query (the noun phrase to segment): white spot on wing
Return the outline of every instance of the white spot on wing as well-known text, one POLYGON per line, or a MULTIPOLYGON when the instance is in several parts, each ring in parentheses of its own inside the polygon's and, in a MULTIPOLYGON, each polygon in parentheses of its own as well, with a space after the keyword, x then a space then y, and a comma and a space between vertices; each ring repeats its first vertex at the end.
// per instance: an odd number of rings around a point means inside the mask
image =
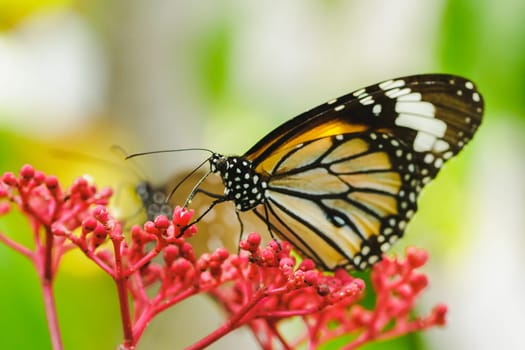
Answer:
POLYGON ((410 101, 414 102, 421 101, 422 95, 421 97, 421 93, 415 92, 402 96, 400 96, 396 99, 399 101, 406 101, 406 102, 410 101))
POLYGON ((405 85, 405 82, 402 80, 389 80, 379 84, 379 86, 382 90, 386 90, 390 89, 397 88, 401 87, 405 85))
POLYGON ((345 107, 345 105, 339 105, 335 107, 334 110, 336 111, 340 111, 344 109, 345 107))
POLYGON ((401 113, 405 113, 419 115, 434 118, 436 110, 434 104, 427 102, 408 102, 398 101, 395 106, 396 112, 401 113))
POLYGON ((431 150, 436 139, 435 137, 426 133, 423 133, 419 132, 416 136, 414 140, 413 149, 417 152, 423 152, 431 150))
POLYGON ((379 260, 379 257, 375 255, 374 256, 370 256, 368 260, 368 263, 371 265, 375 263, 379 260))
POLYGON ((452 156, 455 154, 451 151, 447 152, 443 155, 444 160, 445 159, 449 159, 453 157, 452 156))
POLYGON ((336 103, 334 102, 337 102, 337 99, 333 99, 329 101, 326 103, 329 105, 336 103))
POLYGON ((373 114, 377 116, 381 113, 382 107, 382 105, 380 104, 375 104, 372 109, 373 114))
POLYGON ((411 89, 407 88, 401 89, 397 88, 395 89, 389 90, 385 92, 385 95, 390 98, 394 99, 402 96, 407 95, 411 92, 411 89))
POLYGON ((373 103, 374 103, 374 101, 372 97, 373 96, 368 96, 359 100, 362 105, 369 105, 373 103))
POLYGON ((356 97, 364 93, 365 91, 364 87, 363 89, 358 90, 353 93, 352 95, 356 97))
POLYGON ((445 151, 449 149, 450 146, 449 143, 443 140, 437 140, 434 145, 433 150, 440 153, 445 151))
POLYGON ((407 127, 419 132, 424 132, 436 137, 444 137, 447 126, 445 122, 438 119, 419 116, 408 114, 401 113, 395 120, 395 124, 399 126, 407 127))
POLYGON ((426 154, 424 158, 424 162, 428 164, 432 163, 434 161, 434 157, 433 154, 429 153, 427 154, 426 154))
POLYGON ((469 81, 468 80, 465 84, 465 87, 468 89, 473 89, 474 87, 473 83, 469 81))

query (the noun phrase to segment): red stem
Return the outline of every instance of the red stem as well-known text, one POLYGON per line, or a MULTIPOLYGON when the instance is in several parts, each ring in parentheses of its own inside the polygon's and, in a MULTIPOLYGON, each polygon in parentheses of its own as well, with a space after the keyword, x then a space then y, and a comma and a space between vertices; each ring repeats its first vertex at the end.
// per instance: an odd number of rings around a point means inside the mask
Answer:
POLYGON ((49 331, 53 350, 62 350, 63 348, 56 310, 54 299, 54 296, 52 288, 52 281, 44 278, 41 279, 43 294, 44 303, 49 331))
POLYGON ((126 276, 122 265, 121 248, 122 240, 112 240, 115 257, 115 265, 114 280, 116 284, 118 293, 123 330, 124 337, 123 346, 126 349, 133 349, 135 345, 135 340, 133 336, 132 326, 129 307, 127 284, 127 276, 126 276))
POLYGON ((162 250, 163 246, 159 243, 157 243, 154 249, 149 252, 138 261, 128 268, 127 272, 126 270, 126 275, 129 276, 141 269, 144 265, 148 263, 159 254, 162 250))
POLYGON ((53 280, 54 275, 53 266, 53 245, 54 237, 49 226, 46 226, 45 237, 44 255, 44 259, 43 280, 47 280, 51 284, 53 280))
POLYGON ((102 269, 110 276, 113 278, 115 278, 114 270, 109 266, 95 254, 94 250, 90 249, 87 245, 85 240, 75 236, 72 234, 68 234, 67 237, 73 245, 79 248, 82 252, 102 269))
POLYGON ((11 239, 5 235, 1 232, 0 233, 0 241, 11 248, 30 259, 33 259, 33 255, 32 251, 27 248, 26 247, 11 239))
MULTIPOLYGON (((264 321, 267 323, 268 331, 269 333, 273 333, 273 337, 276 337, 279 341, 285 350, 291 350, 295 348, 291 347, 283 336, 276 326, 276 321, 272 322, 267 320, 264 321)), ((271 349, 273 349, 272 345, 274 344, 270 343, 269 342, 270 348, 271 349)))
POLYGON ((53 266, 53 235, 49 227, 46 227, 45 238, 45 243, 44 247, 37 247, 34 263, 39 273, 42 287, 45 310, 53 350, 62 350, 63 348, 58 320, 54 298, 53 288, 52 284, 54 275, 53 266))

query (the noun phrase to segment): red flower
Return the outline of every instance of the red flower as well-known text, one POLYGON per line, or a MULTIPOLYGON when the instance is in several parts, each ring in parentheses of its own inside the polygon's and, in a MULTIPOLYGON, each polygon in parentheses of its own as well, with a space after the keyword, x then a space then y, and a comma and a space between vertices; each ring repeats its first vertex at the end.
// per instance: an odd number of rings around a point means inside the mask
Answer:
POLYGON ((196 257, 192 246, 186 239, 196 234, 196 226, 190 225, 193 212, 179 207, 175 208, 171 220, 164 216, 132 228, 130 241, 125 239, 121 223, 114 219, 106 206, 112 190, 97 191, 96 187, 83 178, 77 179, 69 189, 63 190, 55 177, 43 174, 26 165, 22 169, 18 177, 11 173, 3 174, 0 186, 0 215, 6 215, 10 208, 9 202, 15 203, 32 223, 36 247, 33 251, 0 232, 0 240, 34 261, 41 279, 54 349, 62 349, 54 305, 51 285, 64 252, 77 247, 115 281, 119 298, 124 337, 121 349, 134 349, 146 327, 155 316, 166 309, 196 294, 207 293, 225 309, 229 317, 221 327, 192 345, 187 349, 202 349, 223 336, 244 325, 249 327, 263 349, 283 348, 291 349, 301 345, 313 349, 337 337, 350 334, 353 340, 343 348, 353 349, 372 340, 389 338, 445 323, 446 306, 438 306, 425 318, 410 317, 417 298, 428 283, 428 277, 416 270, 427 262, 427 252, 414 248, 407 249, 405 260, 386 258, 374 266, 371 273, 372 289, 376 296, 375 308, 367 309, 359 304, 365 292, 365 283, 344 270, 326 273, 316 269, 314 263, 307 259, 297 262, 289 242, 272 240, 263 247, 260 235, 253 233, 240 242, 240 254, 231 254, 223 248, 196 257), (294 317, 302 321, 304 333, 293 339, 282 330, 281 322, 294 317), (153 296, 149 288, 160 285, 153 296))

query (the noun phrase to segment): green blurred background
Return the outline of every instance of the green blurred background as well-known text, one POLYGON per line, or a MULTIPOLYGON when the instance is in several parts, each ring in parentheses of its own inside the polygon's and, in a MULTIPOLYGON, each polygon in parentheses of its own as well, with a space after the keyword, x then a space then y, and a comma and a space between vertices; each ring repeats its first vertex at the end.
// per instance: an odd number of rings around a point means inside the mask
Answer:
MULTIPOLYGON (((451 162, 420 199, 420 209, 396 252, 411 244, 429 249, 432 259, 426 271, 432 283, 419 308, 425 314, 436 302, 444 302, 451 308, 447 327, 387 344, 392 349, 523 349, 522 329, 525 324, 525 281, 523 277, 525 236, 524 132, 525 92, 525 2, 520 0, 483 1, 459 0, 343 1, 339 0, 266 2, 251 0, 213 1, 79 0, 0 0, 0 171, 16 171, 27 161, 69 183, 75 176, 90 172, 99 183, 128 188, 142 177, 161 184, 175 171, 203 160, 201 154, 176 154, 138 159, 141 174, 135 176, 109 147, 117 143, 129 152, 186 147, 205 147, 225 153, 241 153, 278 124, 324 101, 372 83, 399 76, 419 73, 448 72, 472 78, 486 98, 486 117, 477 136, 461 155, 451 162), (57 154, 56 150, 78 152, 109 161, 99 161, 80 156, 57 154)), ((73 253, 63 262, 56 284, 57 306, 66 349, 114 349, 121 336, 117 303, 111 280, 73 253)), ((39 284, 30 262, 0 244, 0 349, 50 349, 39 284)), ((179 349, 221 324, 223 318, 212 302, 204 298, 183 304, 154 320, 138 349, 179 349)), ((28 227, 19 217, 0 218, 0 230, 22 242, 31 242, 28 227)), ((256 348, 248 332, 241 329, 213 345, 212 349, 256 348)), ((365 348, 385 348, 385 343, 365 348)))

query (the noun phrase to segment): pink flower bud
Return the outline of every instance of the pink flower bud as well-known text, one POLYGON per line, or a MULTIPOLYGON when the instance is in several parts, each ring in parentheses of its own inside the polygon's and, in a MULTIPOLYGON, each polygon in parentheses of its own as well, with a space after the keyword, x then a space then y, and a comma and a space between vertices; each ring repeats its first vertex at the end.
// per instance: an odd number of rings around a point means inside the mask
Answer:
POLYGON ((428 253, 424 250, 413 247, 408 247, 406 250, 406 258, 409 264, 414 268, 418 268, 422 266, 427 262, 428 258, 428 253))
POLYGON ((165 216, 164 215, 160 215, 156 217, 154 221, 155 226, 157 229, 164 230, 168 228, 170 224, 170 220, 165 216))
POLYGON ((4 183, 0 183, 0 198, 3 198, 8 196, 9 192, 7 187, 4 183))
POLYGON ((310 259, 304 259, 299 266, 299 270, 300 269, 304 271, 306 271, 313 270, 315 267, 315 263, 310 259))
POLYGON ((173 263, 172 267, 172 271, 177 275, 183 277, 186 275, 191 268, 191 263, 185 259, 181 259, 179 258, 173 263))
POLYGON ((20 171, 20 175, 26 180, 28 180, 32 179, 35 173, 34 167, 28 164, 24 164, 26 165, 23 165, 20 171))
POLYGON ((223 261, 224 261, 229 257, 229 253, 227 249, 220 247, 222 248, 217 248, 214 254, 213 253, 213 257, 222 262, 223 261))
POLYGON ((311 270, 307 270, 304 275, 304 282, 310 285, 314 285, 318 283, 319 279, 319 274, 317 271, 311 270))
POLYGON ((172 264, 179 255, 179 247, 178 247, 174 245, 169 245, 164 248, 164 260, 168 266, 172 264))
POLYGON ((144 223, 144 231, 147 233, 157 235, 158 233, 158 231, 155 225, 152 221, 146 221, 148 222, 144 223))
POLYGON ((37 185, 39 185, 43 183, 46 179, 46 175, 41 171, 36 171, 35 170, 33 179, 37 185))
POLYGON ((93 231, 96 228, 98 224, 97 220, 93 217, 90 216, 83 221, 82 225, 82 229, 84 233, 88 233, 93 231))
POLYGON ((56 176, 47 176, 44 181, 45 181, 46 187, 51 191, 53 191, 57 189, 59 185, 58 180, 56 176))
POLYGON ((109 211, 106 207, 99 205, 100 206, 96 206, 93 210, 93 216, 99 221, 103 223, 107 223, 109 220, 110 216, 109 211))
POLYGON ((259 234, 255 233, 250 233, 247 238, 246 241, 253 247, 257 247, 260 245, 261 241, 261 237, 259 234))
POLYGON ((416 293, 422 290, 428 286, 428 278, 426 275, 418 273, 414 273, 411 277, 410 279, 410 283, 413 289, 414 289, 416 293))
POLYGON ((190 261, 195 261, 195 256, 192 245, 191 244, 186 242, 180 247, 181 256, 190 261))
POLYGON ((294 267, 295 263, 295 262, 292 258, 288 257, 281 259, 279 263, 279 267, 282 269, 289 269, 294 267))
POLYGON ((434 322, 436 325, 443 326, 446 324, 446 320, 447 306, 443 304, 439 304, 434 307, 432 314, 435 320, 434 322))
POLYGON ((7 172, 3 174, 2 179, 2 180, 6 185, 11 186, 13 187, 17 185, 18 183, 16 176, 11 172, 7 172))

